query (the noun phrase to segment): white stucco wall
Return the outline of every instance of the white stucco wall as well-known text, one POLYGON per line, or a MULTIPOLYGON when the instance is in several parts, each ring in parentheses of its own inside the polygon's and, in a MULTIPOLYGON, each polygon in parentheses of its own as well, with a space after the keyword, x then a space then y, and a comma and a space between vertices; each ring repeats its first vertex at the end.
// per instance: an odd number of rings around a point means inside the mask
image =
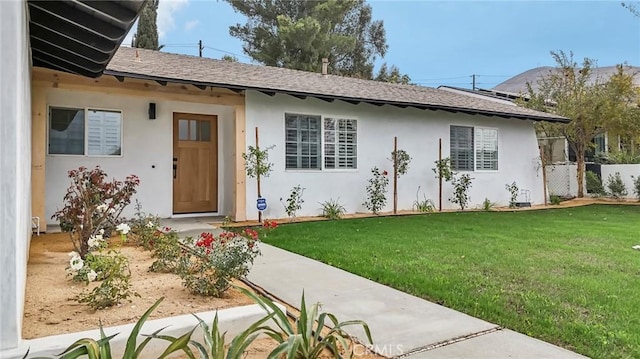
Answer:
POLYGON ((0 351, 20 345, 26 275, 26 266, 31 229, 30 165, 31 161, 30 138, 31 107, 30 98, 30 58, 26 14, 26 3, 18 0, 0 1, 0 107, 2 111, 2 120, 0 120, 0 351))
MULTIPOLYGON (((173 212, 172 206, 173 112, 218 115, 218 181, 219 213, 226 214, 231 213, 233 200, 233 161, 234 141, 233 122, 234 116, 232 107, 194 103, 158 100, 151 97, 133 97, 117 95, 107 95, 95 92, 75 92, 53 88, 46 91, 47 106, 52 106, 109 109, 122 111, 123 127, 122 157, 99 157, 46 155, 46 214, 49 219, 56 210, 63 206, 63 198, 70 183, 67 174, 68 170, 83 166, 90 168, 99 165, 106 171, 110 178, 124 179, 127 175, 134 174, 140 177, 140 185, 134 198, 142 203, 143 211, 163 217, 171 217, 173 212), (148 105, 151 101, 156 103, 157 119, 148 120, 148 105)), ((130 217, 134 214, 134 201, 123 214, 130 217)))
POLYGON ((632 176, 637 179, 640 175, 640 164, 614 164, 610 165, 601 165, 601 172, 603 184, 606 191, 610 190, 607 187, 609 176, 614 176, 616 172, 620 173, 621 178, 625 185, 628 193, 626 197, 629 198, 636 198, 636 194, 634 192, 634 187, 635 189, 632 176))
MULTIPOLYGON (((373 165, 392 172, 392 165, 389 160, 393 147, 393 137, 398 136, 399 148, 407 151, 413 157, 408 173, 400 178, 398 187, 399 209, 410 209, 416 198, 417 187, 421 186, 421 199, 424 194, 437 204, 438 186, 432 169, 438 157, 438 138, 443 138, 443 157, 449 157, 450 124, 499 128, 499 172, 471 172, 474 179, 470 192, 471 207, 479 206, 485 198, 503 205, 508 204, 509 196, 504 184, 516 181, 520 188, 530 190, 532 203, 543 203, 542 179, 539 164, 539 153, 532 121, 413 109, 402 109, 391 106, 378 107, 366 104, 353 105, 338 100, 332 103, 310 98, 302 100, 286 95, 269 96, 253 91, 247 91, 247 145, 255 145, 254 128, 260 126, 260 147, 275 145, 268 158, 274 165, 272 174, 262 180, 262 195, 268 199, 268 209, 263 213, 266 218, 287 217, 279 198, 286 199, 291 188, 299 184, 306 189, 303 196, 304 203, 297 215, 319 215, 321 202, 338 197, 348 212, 364 212, 365 188, 373 165), (285 170, 285 143, 284 116, 285 112, 358 119, 358 170, 297 171, 285 170)), ((255 180, 247 177, 247 218, 257 218, 256 200, 257 194, 255 180)), ((456 208, 448 200, 452 194, 451 184, 446 184, 443 193, 443 207, 456 208)), ((386 211, 392 210, 392 184, 390 183, 386 211)))

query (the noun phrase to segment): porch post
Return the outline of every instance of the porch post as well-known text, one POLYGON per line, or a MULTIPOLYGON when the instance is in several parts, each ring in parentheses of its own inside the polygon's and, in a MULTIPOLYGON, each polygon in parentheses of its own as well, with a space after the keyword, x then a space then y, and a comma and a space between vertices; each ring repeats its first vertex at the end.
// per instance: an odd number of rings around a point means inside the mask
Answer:
POLYGON ((41 231, 46 231, 47 223, 45 208, 46 184, 46 175, 45 168, 46 152, 47 114, 46 93, 44 87, 32 86, 32 91, 31 96, 32 102, 31 165, 31 212, 33 217, 39 217, 41 231))
POLYGON ((235 134, 235 151, 234 155, 235 159, 235 175, 233 220, 237 222, 246 221, 246 176, 244 158, 243 160, 242 155, 246 150, 246 126, 245 105, 235 106, 235 118, 234 122, 235 134))

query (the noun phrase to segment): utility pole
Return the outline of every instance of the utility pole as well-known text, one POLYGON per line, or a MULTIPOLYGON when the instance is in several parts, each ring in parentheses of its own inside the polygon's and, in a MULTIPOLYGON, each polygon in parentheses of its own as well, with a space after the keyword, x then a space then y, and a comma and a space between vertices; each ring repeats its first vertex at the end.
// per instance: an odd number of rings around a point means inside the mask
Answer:
POLYGON ((202 57, 202 53, 204 48, 202 42, 202 40, 199 40, 199 57, 202 57))
POLYGON ((476 88, 476 76, 474 73, 472 76, 472 90, 474 90, 475 92, 476 88))

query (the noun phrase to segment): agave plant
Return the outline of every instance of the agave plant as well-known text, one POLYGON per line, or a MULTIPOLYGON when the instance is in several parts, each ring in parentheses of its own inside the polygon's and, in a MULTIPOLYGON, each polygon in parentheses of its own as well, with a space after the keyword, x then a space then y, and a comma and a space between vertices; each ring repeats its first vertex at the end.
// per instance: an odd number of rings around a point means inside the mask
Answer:
POLYGON ((208 326, 202 319, 195 315, 199 322, 198 326, 203 330, 203 344, 192 339, 189 343, 197 349, 201 359, 241 359, 246 357, 245 352, 251 343, 263 332, 272 329, 262 325, 273 317, 273 312, 254 323, 248 328, 233 338, 230 344, 225 344, 225 338, 226 332, 220 334, 218 323, 218 316, 216 312, 212 325, 208 326))
POLYGON ((268 359, 276 359, 284 355, 288 358, 297 359, 315 359, 320 357, 324 350, 328 350, 337 358, 342 358, 340 347, 346 351, 349 347, 348 335, 343 328, 350 326, 362 326, 368 341, 372 345, 372 339, 368 325, 364 321, 355 320, 339 322, 333 313, 320 312, 320 304, 316 303, 307 309, 304 293, 302 294, 299 317, 293 325, 282 310, 270 300, 259 296, 243 288, 237 288, 251 298, 261 307, 270 313, 279 330, 275 330, 269 327, 264 327, 263 332, 280 344, 269 354, 268 359), (323 336, 322 331, 328 319, 332 327, 323 336))
MULTIPOLYGON (((101 322, 100 324, 100 334, 101 338, 97 340, 90 338, 83 338, 78 340, 65 349, 62 353, 56 356, 56 358, 63 359, 75 359, 85 355, 90 359, 112 359, 110 340, 120 333, 117 333, 106 337, 101 322)), ((147 344, 154 338, 158 337, 159 333, 166 328, 162 328, 149 335, 137 346, 137 338, 140 331, 152 312, 157 308, 164 298, 160 298, 148 309, 136 323, 127 340, 124 353, 122 359, 134 359, 146 357, 142 353, 147 344)), ((173 340, 159 358, 163 358, 176 351, 184 351, 187 356, 194 358, 193 354, 188 346, 188 339, 185 344, 183 337, 192 334, 193 330, 179 338, 173 340)), ((35 359, 50 359, 52 358, 40 358, 35 359)))

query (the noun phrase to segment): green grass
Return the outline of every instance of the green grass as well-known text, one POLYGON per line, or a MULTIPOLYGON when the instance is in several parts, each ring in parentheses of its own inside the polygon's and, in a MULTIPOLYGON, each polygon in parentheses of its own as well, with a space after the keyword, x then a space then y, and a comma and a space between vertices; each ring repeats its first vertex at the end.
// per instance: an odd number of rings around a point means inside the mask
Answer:
POLYGON ((359 219, 284 225, 269 235, 267 243, 310 257, 384 284, 505 327, 595 358, 640 358, 640 253, 630 248, 640 242, 640 206, 594 206, 539 211, 442 213, 413 216, 359 219))

